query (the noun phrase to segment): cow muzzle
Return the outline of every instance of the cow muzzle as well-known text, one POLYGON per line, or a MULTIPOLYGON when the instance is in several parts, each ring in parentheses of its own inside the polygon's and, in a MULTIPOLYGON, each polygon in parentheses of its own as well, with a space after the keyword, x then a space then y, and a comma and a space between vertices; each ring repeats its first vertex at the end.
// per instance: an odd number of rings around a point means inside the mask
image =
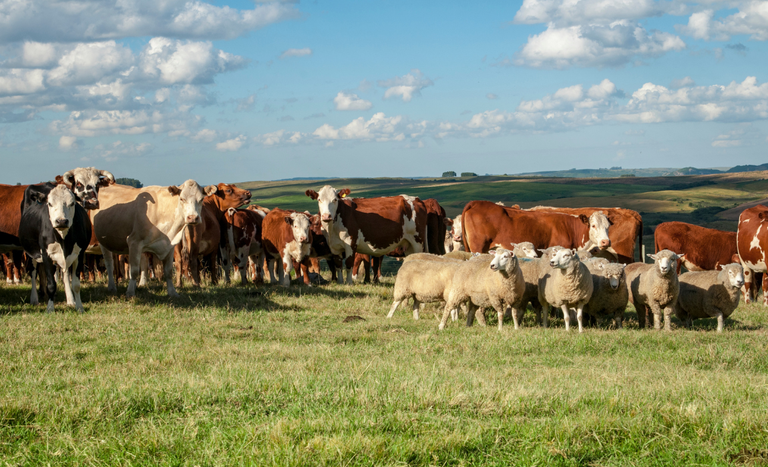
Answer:
POLYGON ((324 222, 328 222, 332 221, 332 216, 329 214, 322 214, 321 217, 321 221, 324 222))
POLYGON ((99 202, 97 198, 92 198, 94 199, 85 199, 83 202, 83 206, 85 209, 92 210, 99 209, 99 202))
POLYGON ((299 238, 299 242, 303 244, 309 243, 308 241, 308 237, 304 236, 302 236, 299 238))
POLYGON ((604 239, 599 241, 599 245, 600 249, 605 249, 611 246, 611 242, 610 239, 604 239))
POLYGON ((199 223, 200 216, 196 215, 190 215, 186 216, 186 224, 193 225, 195 225, 199 223))
POLYGON ((68 219, 64 218, 59 218, 55 220, 55 228, 61 230, 66 229, 69 227, 69 223, 68 219))

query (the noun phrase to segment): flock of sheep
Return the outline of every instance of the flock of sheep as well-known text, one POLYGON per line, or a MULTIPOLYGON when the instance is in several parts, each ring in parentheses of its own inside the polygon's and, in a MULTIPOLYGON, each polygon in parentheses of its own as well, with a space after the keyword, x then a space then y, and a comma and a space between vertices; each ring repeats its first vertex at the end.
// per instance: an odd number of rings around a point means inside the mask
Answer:
POLYGON ((504 317, 511 315, 515 330, 519 328, 529 303, 535 312, 537 323, 547 328, 551 308, 562 310, 566 331, 575 318, 580 332, 584 331, 584 313, 596 319, 599 324, 610 318, 619 329, 622 325, 627 305, 631 301, 637 310, 639 328, 644 328, 651 315, 655 329, 661 329, 663 318, 665 330, 671 330, 671 317, 673 313, 689 327, 696 318, 718 318, 717 330, 722 332, 725 319, 737 308, 744 279, 742 267, 739 263, 728 264, 719 271, 686 272, 678 277, 677 263, 683 256, 666 249, 648 256, 655 262, 623 265, 592 256, 588 251, 554 247, 542 251, 538 258, 531 243, 522 243, 514 246, 514 250, 498 248, 486 254, 473 254, 456 250, 442 256, 424 253, 407 256, 396 277, 393 303, 387 317, 392 317, 399 306, 410 298, 413 302, 413 317, 418 320, 421 303, 444 302, 445 306, 439 328, 444 330, 449 316, 457 322, 459 306, 466 304, 467 326, 471 326, 476 315, 481 324, 485 324, 484 308, 493 308, 498 316, 498 328, 502 329, 504 317))

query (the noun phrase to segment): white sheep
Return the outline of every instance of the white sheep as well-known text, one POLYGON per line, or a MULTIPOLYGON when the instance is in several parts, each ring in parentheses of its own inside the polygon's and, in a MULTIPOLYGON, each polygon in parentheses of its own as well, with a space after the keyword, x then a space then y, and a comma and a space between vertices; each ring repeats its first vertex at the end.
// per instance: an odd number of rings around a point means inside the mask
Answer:
POLYGON ((629 294, 629 301, 633 303, 637 311, 639 328, 644 328, 646 324, 647 313, 652 311, 655 329, 661 329, 661 318, 664 317, 664 324, 665 330, 671 330, 671 316, 675 311, 679 290, 679 282, 677 272, 677 260, 685 257, 666 249, 654 254, 648 254, 648 257, 654 260, 654 264, 636 263, 625 266, 626 282, 629 294))
POLYGON ((740 297, 740 290, 744 283, 743 267, 737 263, 732 263, 722 267, 721 271, 711 271, 689 272, 682 274, 679 278, 679 293, 676 314, 679 319, 685 322, 687 327, 691 328, 693 319, 702 318, 717 317, 717 332, 723 332, 724 319, 731 315, 738 306, 740 297))
POLYGON ((482 309, 491 306, 496 310, 498 317, 498 330, 502 329, 505 306, 511 306, 513 310, 514 326, 517 330, 519 326, 518 319, 521 299, 525 289, 525 283, 519 267, 517 258, 513 252, 502 248, 492 250, 488 258, 481 257, 460 263, 455 272, 439 329, 444 329, 449 313, 457 309, 461 303, 467 303, 468 308, 467 317, 467 325, 471 326, 478 306, 481 310, 478 319, 485 326, 485 318, 482 309))
MULTIPOLYGON (((456 270, 464 262, 455 260, 445 259, 443 260, 412 260, 405 262, 400 268, 397 275, 394 288, 394 301, 386 318, 391 318, 399 305, 409 298, 413 298, 413 318, 418 320, 420 303, 445 302, 456 270)), ((457 310, 453 310, 454 322, 457 318, 457 310)))
POLYGON ((570 328, 571 310, 574 310, 578 324, 579 332, 583 332, 583 308, 588 303, 593 291, 593 285, 591 274, 586 266, 580 261, 576 250, 568 249, 560 249, 551 254, 550 261, 551 270, 546 273, 539 281, 539 298, 542 308, 543 326, 548 327, 549 310, 553 306, 560 308, 563 312, 566 331, 570 328))
POLYGON ((628 295, 623 264, 611 263, 605 260, 600 261, 590 261, 586 263, 592 275, 593 285, 593 294, 585 307, 584 312, 596 318, 600 324, 604 318, 613 318, 617 328, 621 328, 628 300, 628 295))
POLYGON ((460 250, 453 250, 442 256, 448 258, 463 260, 467 260, 475 256, 473 253, 460 250))
POLYGON ((522 324, 522 316, 525 312, 529 303, 535 312, 537 324, 541 325, 541 306, 538 295, 539 285, 539 279, 551 269, 548 259, 540 258, 519 258, 519 264, 525 283, 525 289, 521 303, 521 315, 517 318, 522 324))

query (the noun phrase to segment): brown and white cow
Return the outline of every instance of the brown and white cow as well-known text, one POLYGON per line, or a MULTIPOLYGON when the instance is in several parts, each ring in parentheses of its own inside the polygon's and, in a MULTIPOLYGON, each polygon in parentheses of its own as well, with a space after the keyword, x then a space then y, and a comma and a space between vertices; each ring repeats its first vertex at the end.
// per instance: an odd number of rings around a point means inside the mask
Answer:
POLYGON ((250 191, 239 188, 232 184, 220 183, 214 187, 210 194, 204 198, 201 213, 201 222, 191 225, 186 229, 181 243, 175 246, 176 272, 176 287, 180 287, 182 283, 182 270, 185 265, 188 269, 194 286, 200 286, 200 257, 205 258, 210 268, 211 282, 215 284, 218 282, 218 273, 217 257, 220 245, 226 238, 222 236, 226 228, 225 215, 228 209, 242 206, 250 201, 251 197, 250 191))
POLYGON ((304 193, 318 203, 323 229, 333 254, 344 256, 347 269, 347 284, 353 284, 353 265, 356 252, 382 257, 403 245, 406 254, 426 251, 427 241, 427 229, 426 210, 422 202, 407 199, 403 196, 348 199, 349 189, 338 190, 326 184, 319 192, 308 190, 304 193))
POLYGON ((263 282, 263 272, 262 267, 264 260, 264 252, 262 242, 262 223, 268 212, 258 210, 244 209, 240 210, 229 208, 224 218, 225 226, 225 235, 220 245, 220 253, 224 266, 225 282, 230 282, 230 264, 238 267, 242 286, 247 284, 249 258, 257 266, 253 282, 263 282))
MULTIPOLYGON (((607 253, 611 253, 619 263, 634 263, 636 257, 642 260, 641 251, 643 226, 641 214, 633 210, 621 208, 596 208, 592 207, 578 208, 570 208, 543 206, 538 206, 530 209, 530 211, 539 211, 556 212, 566 214, 591 216, 594 212, 602 211, 611 222, 608 232, 611 244, 606 248, 600 247, 607 253)), ((597 255, 610 257, 602 254, 597 255)))
POLYGON ((337 267, 340 271, 342 266, 340 257, 332 254, 327 241, 322 231, 322 223, 319 215, 312 215, 310 218, 310 230, 312 234, 312 241, 309 255, 300 263, 300 270, 303 281, 306 285, 311 285, 309 274, 311 272, 320 273, 319 259, 325 259, 331 274, 331 280, 341 282, 341 274, 337 274, 337 267))
POLYGON ((290 286, 290 273, 293 269, 293 260, 300 264, 304 258, 309 255, 312 241, 312 235, 310 229, 310 217, 308 213, 297 212, 275 208, 266 215, 262 223, 262 240, 265 253, 270 264, 269 270, 271 275, 272 268, 270 263, 277 262, 277 273, 279 282, 285 287, 290 286))
POLYGON ((446 253, 444 242, 448 223, 445 209, 434 198, 430 198, 423 201, 427 214, 427 242, 429 253, 441 255, 446 253))
POLYGON ((655 249, 657 253, 664 249, 670 250, 678 254, 685 254, 684 258, 678 264, 678 275, 682 265, 689 271, 705 271, 716 270, 719 266, 730 264, 734 255, 737 254, 736 237, 736 232, 729 232, 707 228, 687 223, 674 221, 661 223, 657 226, 654 233, 655 249))
POLYGON ((533 243, 536 249, 543 249, 553 246, 580 249, 590 244, 606 248, 611 245, 608 233, 610 221, 604 213, 598 211, 589 216, 582 214, 578 216, 553 212, 529 211, 503 207, 488 201, 472 201, 466 205, 462 214, 463 239, 466 250, 475 253, 484 253, 497 244, 504 248, 509 248, 514 244, 527 241, 533 243))
POLYGON ((140 273, 142 253, 149 252, 157 256, 163 263, 163 273, 169 296, 178 296, 173 285, 173 247, 180 242, 186 226, 200 223, 203 200, 217 189, 212 185, 203 189, 195 180, 188 180, 179 186, 150 186, 139 189, 123 185, 112 185, 101 190, 99 197, 100 208, 91 212, 91 217, 98 242, 104 257, 109 277, 108 291, 116 292, 114 277, 113 254, 129 254, 130 276, 126 296, 130 298, 135 296, 137 279, 140 273))
POLYGON ((763 304, 768 307, 768 270, 766 256, 768 249, 768 206, 759 205, 744 210, 739 217, 736 243, 740 261, 744 269, 745 283, 745 300, 748 304, 752 299, 751 294, 755 273, 763 273, 762 283, 763 291, 763 304))
POLYGON ((465 251, 462 233, 462 217, 460 213, 459 215, 452 219, 447 219, 447 225, 451 226, 451 230, 446 232, 444 243, 445 250, 446 252, 457 251, 465 251))

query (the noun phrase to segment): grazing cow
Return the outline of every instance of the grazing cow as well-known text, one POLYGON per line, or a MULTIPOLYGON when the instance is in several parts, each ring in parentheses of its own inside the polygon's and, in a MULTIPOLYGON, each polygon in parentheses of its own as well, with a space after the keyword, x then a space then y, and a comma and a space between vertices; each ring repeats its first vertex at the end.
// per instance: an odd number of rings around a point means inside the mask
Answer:
POLYGON ((444 241, 449 220, 446 215, 445 209, 432 197, 423 201, 427 215, 427 242, 429 253, 444 255, 446 252, 444 241))
POLYGON ((447 219, 447 225, 452 226, 451 231, 446 233, 444 243, 446 252, 457 251, 465 251, 462 232, 462 217, 460 213, 453 219, 447 219))
POLYGON ((293 261, 300 263, 305 257, 309 255, 312 241, 312 235, 310 229, 310 214, 275 208, 266 215, 262 223, 262 240, 264 249, 270 264, 270 276, 272 269, 271 264, 277 260, 277 273, 279 282, 285 287, 290 286, 290 273, 293 269, 293 261))
POLYGON ((240 210, 229 208, 224 218, 225 233, 224 240, 220 244, 220 253, 224 266, 225 281, 230 282, 230 264, 238 266, 242 285, 246 285, 249 260, 250 257, 256 266, 256 275, 253 282, 263 282, 263 274, 262 267, 264 260, 264 253, 262 243, 262 222, 267 213, 263 211, 247 209, 240 210))
POLYGON ((678 265, 678 275, 682 266, 691 271, 706 271, 717 270, 719 266, 730 264, 737 251, 736 242, 737 232, 728 232, 699 226, 682 222, 665 222, 658 225, 654 233, 655 247, 656 252, 666 249, 685 255, 678 265))
MULTIPOLYGON (((65 186, 48 183, 41 185, 31 185, 25 191, 23 210, 19 227, 19 237, 31 263, 42 264, 42 271, 41 284, 45 284, 45 289, 48 299, 47 312, 53 312, 57 285, 55 275, 57 265, 62 271, 67 304, 73 306, 80 312, 84 311, 80 296, 80 286, 79 275, 84 265, 83 258, 91 236, 91 224, 85 209, 77 203, 75 195, 65 186)), ((37 267, 30 265, 29 269, 32 282, 30 304, 38 305, 38 292, 36 286, 37 267)))
POLYGON ((736 242, 739 258, 744 270, 745 284, 745 302, 750 303, 752 299, 752 284, 756 273, 763 273, 762 283, 763 293, 763 304, 768 307, 768 280, 766 254, 768 250, 768 206, 759 205, 744 210, 739 217, 736 242))
POLYGON ((226 227, 224 216, 229 208, 237 208, 249 202, 251 198, 250 191, 239 188, 234 185, 219 183, 203 201, 200 222, 190 226, 186 229, 181 243, 175 246, 176 272, 176 286, 181 288, 183 264, 188 268, 194 286, 200 286, 200 264, 199 257, 205 258, 210 266, 211 282, 215 284, 218 280, 217 256, 222 239, 226 239, 222 234, 226 227))
POLYGON ((324 233, 333 254, 344 256, 347 269, 347 284, 353 284, 353 263, 357 252, 379 257, 388 254, 400 246, 404 246, 406 254, 424 252, 427 241, 427 233, 426 210, 422 202, 401 196, 374 198, 364 198, 348 199, 349 189, 337 190, 327 184, 318 192, 309 189, 304 193, 318 203, 324 233))
MULTIPOLYGON (((602 211, 611 222, 608 232, 611 244, 606 248, 596 244, 620 263, 633 263, 636 257, 642 260, 641 252, 643 224, 641 215, 636 211, 620 208, 569 208, 542 206, 538 206, 530 209, 530 211, 539 211, 556 212, 564 214, 592 216, 593 212, 602 211), (637 255, 634 253, 637 247, 637 255)), ((598 256, 605 256, 603 253, 598 256)))
POLYGON ((552 212, 530 211, 503 207, 487 201, 472 201, 466 205, 462 214, 463 239, 466 250, 475 253, 486 253, 492 247, 498 245, 507 249, 513 244, 526 241, 533 243, 536 249, 543 249, 557 245, 565 248, 580 249, 588 244, 597 245, 601 248, 608 248, 611 243, 607 233, 611 223, 604 213, 598 211, 589 216, 582 214, 577 216, 552 212))
POLYGON ((178 296, 173 285, 173 247, 180 242, 186 226, 200 223, 203 198, 214 193, 217 188, 212 185, 203 189, 193 180, 188 180, 180 186, 134 188, 122 185, 112 185, 101 190, 100 197, 100 208, 92 212, 93 227, 104 257, 109 278, 108 291, 117 292, 114 277, 113 254, 128 254, 130 266, 129 284, 126 293, 129 298, 135 296, 136 282, 140 272, 142 253, 150 252, 156 255, 163 263, 163 273, 169 296, 178 296))

